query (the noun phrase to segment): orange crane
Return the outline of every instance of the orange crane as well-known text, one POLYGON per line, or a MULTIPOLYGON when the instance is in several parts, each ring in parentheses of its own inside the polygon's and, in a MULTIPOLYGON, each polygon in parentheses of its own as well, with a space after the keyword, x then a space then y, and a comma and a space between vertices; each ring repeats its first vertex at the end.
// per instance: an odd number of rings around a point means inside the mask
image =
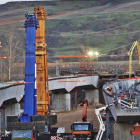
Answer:
POLYGON ((36 33, 36 66, 37 73, 36 77, 37 77, 36 83, 37 93, 37 115, 46 115, 44 116, 48 117, 49 109, 50 100, 49 93, 48 74, 47 61, 47 54, 46 49, 47 45, 45 41, 45 19, 47 19, 47 12, 44 11, 44 7, 35 7, 34 10, 37 16, 37 19, 39 23, 39 28, 37 28, 36 33), (46 90, 46 86, 47 84, 47 88, 46 90))

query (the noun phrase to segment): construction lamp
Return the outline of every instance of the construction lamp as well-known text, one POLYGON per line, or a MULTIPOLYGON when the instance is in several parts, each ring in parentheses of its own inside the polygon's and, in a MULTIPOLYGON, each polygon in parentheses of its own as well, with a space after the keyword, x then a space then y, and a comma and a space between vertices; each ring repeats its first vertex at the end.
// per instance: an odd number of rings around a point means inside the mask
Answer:
POLYGON ((92 50, 91 52, 90 50, 88 53, 89 56, 92 56, 93 54, 92 50))
POLYGON ((99 52, 96 51, 95 54, 97 57, 99 54, 99 52))

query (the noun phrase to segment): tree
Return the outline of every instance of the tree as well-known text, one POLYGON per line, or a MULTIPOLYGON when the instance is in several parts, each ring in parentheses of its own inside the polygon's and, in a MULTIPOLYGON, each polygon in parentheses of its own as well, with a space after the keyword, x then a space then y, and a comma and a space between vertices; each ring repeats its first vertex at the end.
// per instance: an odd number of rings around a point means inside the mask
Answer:
MULTIPOLYGON (((6 79, 8 80, 15 79, 19 78, 19 76, 23 75, 23 69, 21 72, 17 70, 20 63, 21 64, 21 62, 24 66, 24 56, 25 58, 24 52, 25 52, 23 48, 21 47, 23 46, 21 41, 20 38, 21 40, 19 33, 18 35, 14 28, 15 27, 11 26, 8 34, 5 34, 5 39, 3 41, 3 54, 4 56, 8 56, 10 58, 7 60, 5 60, 5 65, 4 69, 8 72, 6 79)), ((23 65, 22 68, 24 67, 23 65)), ((21 67, 21 65, 19 66, 21 67)))

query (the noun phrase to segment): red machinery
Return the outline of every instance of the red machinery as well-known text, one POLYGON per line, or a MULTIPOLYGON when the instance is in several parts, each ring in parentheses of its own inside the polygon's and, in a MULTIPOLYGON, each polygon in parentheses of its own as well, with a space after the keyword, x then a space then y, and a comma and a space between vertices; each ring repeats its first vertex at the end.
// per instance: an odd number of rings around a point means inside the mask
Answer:
POLYGON ((134 131, 130 131, 131 137, 132 140, 134 140, 138 138, 140 138, 140 125, 139 124, 135 124, 137 125, 134 125, 134 131))
POLYGON ((87 140, 92 140, 93 138, 93 124, 91 122, 87 122, 87 110, 88 102, 89 101, 85 100, 79 104, 81 105, 79 106, 83 106, 83 110, 82 119, 83 122, 74 122, 71 126, 72 134, 74 140, 75 138, 75 140, 83 138, 87 140))
POLYGON ((89 101, 85 100, 79 104, 81 105, 79 106, 83 106, 83 117, 82 118, 83 122, 87 122, 87 110, 88 102, 89 101))

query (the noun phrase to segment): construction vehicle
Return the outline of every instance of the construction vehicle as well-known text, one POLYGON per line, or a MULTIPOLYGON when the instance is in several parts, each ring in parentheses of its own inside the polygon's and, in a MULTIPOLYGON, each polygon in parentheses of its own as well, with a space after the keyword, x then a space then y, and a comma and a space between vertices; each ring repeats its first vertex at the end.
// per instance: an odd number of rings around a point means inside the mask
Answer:
POLYGON ((24 140, 28 140, 26 139, 31 140, 35 140, 35 132, 34 134, 32 130, 13 130, 11 134, 11 136, 12 140, 17 139, 21 140, 20 139, 24 140))
POLYGON ((132 57, 134 48, 137 47, 137 49, 139 60, 139 66, 140 64, 140 46, 138 41, 135 41, 132 45, 128 53, 129 57, 129 78, 131 78, 132 70, 132 57))
MULTIPOLYGON (((83 106, 82 122, 73 122, 72 126, 71 124, 72 135, 73 139, 76 140, 80 139, 84 138, 82 139, 92 140, 93 138, 93 126, 92 122, 87 122, 87 111, 88 101, 84 99, 80 104, 82 106, 83 106)), ((83 96, 84 98, 86 97, 84 96, 83 96)))
POLYGON ((129 109, 136 108, 132 105, 134 104, 131 104, 119 98, 117 99, 116 99, 111 103, 108 105, 106 105, 97 109, 95 109, 95 113, 99 122, 99 124, 100 124, 98 133, 96 137, 96 140, 101 140, 104 132, 105 132, 106 128, 105 130, 105 124, 104 126, 103 120, 101 114, 102 112, 108 110, 106 109, 114 105, 117 105, 118 103, 125 107, 129 109))

